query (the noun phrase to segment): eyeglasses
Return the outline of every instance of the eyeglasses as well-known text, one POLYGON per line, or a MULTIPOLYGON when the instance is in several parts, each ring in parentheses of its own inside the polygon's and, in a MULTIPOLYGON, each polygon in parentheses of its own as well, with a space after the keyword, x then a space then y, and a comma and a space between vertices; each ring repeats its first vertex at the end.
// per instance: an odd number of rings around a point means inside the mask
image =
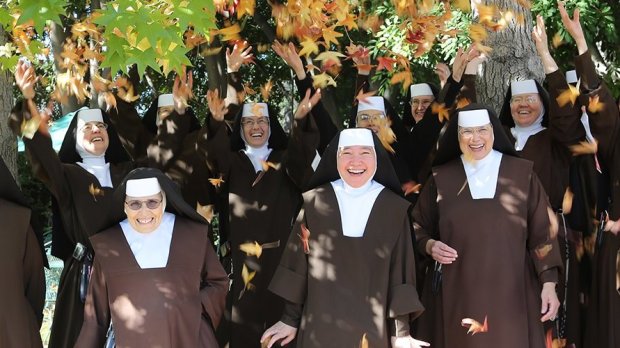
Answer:
POLYGON ((492 127, 490 126, 483 126, 485 127, 471 128, 460 128, 459 126, 459 130, 458 132, 461 137, 465 139, 469 139, 473 138, 475 134, 477 134, 481 137, 486 137, 490 135, 492 131, 492 127))
POLYGON ((83 132, 88 133, 92 132, 93 128, 96 127, 101 130, 102 129, 107 129, 108 127, 109 126, 105 123, 101 122, 97 122, 95 123, 89 123, 85 124, 82 128, 79 129, 83 132))
POLYGON ((385 117, 383 114, 369 115, 371 114, 360 114, 356 116, 357 123, 364 122, 373 122, 385 117))
POLYGON ((510 103, 513 104, 518 104, 525 103, 531 105, 532 105, 539 101, 539 98, 534 96, 529 96, 525 97, 515 97, 511 98, 510 103))
POLYGON ((409 103, 413 106, 417 106, 421 105, 425 107, 428 107, 433 101, 433 99, 423 100, 417 99, 412 99, 409 103))
POLYGON ((150 199, 145 201, 137 200, 126 201, 125 204, 132 210, 137 211, 141 209, 144 204, 149 209, 155 209, 159 207, 162 202, 162 200, 152 199, 150 199))
POLYGON ((253 127, 256 125, 262 126, 266 126, 269 125, 269 118, 265 117, 262 117, 256 120, 249 118, 245 118, 241 121, 241 125, 244 127, 253 127))

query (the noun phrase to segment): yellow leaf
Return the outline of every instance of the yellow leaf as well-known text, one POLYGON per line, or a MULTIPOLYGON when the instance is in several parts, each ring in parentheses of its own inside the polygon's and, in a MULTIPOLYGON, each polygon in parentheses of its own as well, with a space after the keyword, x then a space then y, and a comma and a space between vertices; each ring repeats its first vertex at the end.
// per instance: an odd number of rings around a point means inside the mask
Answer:
POLYGON ((144 52, 145 51, 150 48, 151 48, 151 45, 149 41, 145 36, 136 46, 139 50, 144 52))
POLYGON ((255 256, 259 259, 262 253, 262 249, 261 245, 256 242, 256 241, 252 243, 244 243, 239 246, 239 249, 245 253, 249 256, 255 256))
POLYGON ((208 181, 214 186, 218 188, 219 188, 222 183, 226 183, 225 182, 222 177, 222 175, 220 175, 219 178, 209 178, 208 181))
POLYGON ((517 3, 523 7, 524 9, 529 10, 531 8, 531 4, 529 0, 517 0, 517 3))
POLYGON ((344 35, 334 30, 335 26, 335 25, 330 27, 326 28, 323 28, 322 33, 322 35, 326 45, 329 47, 330 43, 332 43, 338 46, 338 42, 337 38, 341 37, 344 35))
POLYGON ((355 15, 351 14, 352 13, 347 13, 346 17, 344 19, 337 22, 337 26, 346 26, 348 30, 352 30, 358 28, 355 15))
POLYGON ((570 187, 567 187, 563 198, 562 206, 562 210, 564 214, 568 214, 572 211, 573 199, 574 195, 570 187))
POLYGON ((562 37, 559 32, 556 32, 552 39, 552 45, 555 49, 556 48, 563 44, 563 40, 562 37))
POLYGON ((271 91, 273 87, 273 83, 271 79, 269 79, 266 84, 260 87, 260 92, 263 99, 263 101, 267 102, 269 99, 271 91))
POLYGON ((359 348, 369 348, 369 344, 367 339, 366 337, 366 333, 364 333, 360 342, 359 348))
POLYGON ((214 204, 202 205, 198 202, 197 201, 196 210, 203 218, 204 218, 209 222, 211 222, 214 216, 214 204))
POLYGON ((316 88, 324 88, 328 86, 332 86, 336 87, 337 85, 335 81, 331 76, 326 73, 322 73, 312 77, 313 81, 313 87, 316 88))
POLYGON ((250 283, 255 276, 257 271, 252 271, 251 273, 245 264, 243 266, 241 275, 245 286, 243 290, 240 294, 240 298, 246 290, 252 290, 254 287, 254 285, 250 283))
POLYGON ((560 107, 564 107, 569 101, 573 106, 575 103, 577 98, 580 94, 578 87, 573 86, 569 84, 568 89, 560 93, 556 99, 557 102, 560 107))
POLYGON ((466 318, 462 319, 461 324, 464 328, 465 327, 469 326, 467 333, 472 335, 472 336, 478 333, 483 333, 488 332, 488 324, 487 317, 486 315, 483 324, 481 324, 477 321, 473 319, 469 318, 466 318))
POLYGON ((319 49, 317 43, 316 45, 315 41, 308 37, 306 37, 301 43, 302 48, 299 53, 299 56, 304 56, 308 57, 310 54, 314 54, 318 53, 319 49))
POLYGON ((327 51, 320 53, 315 59, 319 61, 333 61, 337 62, 338 65, 340 65, 340 58, 342 58, 346 57, 346 56, 339 52, 331 51, 327 51))
POLYGON ((582 141, 578 144, 569 146, 571 151, 574 156, 586 154, 593 154, 597 153, 598 147, 598 142, 595 140, 594 142, 582 141))
POLYGON ((240 0, 238 5, 237 8, 237 18, 239 19, 245 15, 254 16, 255 8, 256 5, 255 0, 240 0))
POLYGON ((599 95, 594 95, 596 96, 590 96, 589 98, 588 111, 593 114, 601 112, 605 107, 604 103, 599 102, 599 95))
POLYGON ((104 196, 104 194, 105 192, 100 188, 91 183, 89 186, 89 192, 93 197, 94 200, 97 201, 96 197, 99 196, 104 196))
POLYGON ((475 42, 479 42, 483 41, 487 38, 488 34, 486 30, 481 24, 472 23, 469 28, 470 38, 475 42))
POLYGON ((241 30, 241 29, 238 23, 229 26, 218 30, 217 33, 222 36, 220 41, 228 41, 241 39, 239 34, 241 30))
POLYGON ((263 171, 266 172, 271 168, 275 170, 279 170, 281 166, 281 164, 279 163, 275 163, 268 161, 261 161, 262 167, 263 167, 263 171))
POLYGON ((471 10, 471 5, 470 0, 454 0, 453 3, 454 8, 458 9, 464 12, 470 12, 471 10))

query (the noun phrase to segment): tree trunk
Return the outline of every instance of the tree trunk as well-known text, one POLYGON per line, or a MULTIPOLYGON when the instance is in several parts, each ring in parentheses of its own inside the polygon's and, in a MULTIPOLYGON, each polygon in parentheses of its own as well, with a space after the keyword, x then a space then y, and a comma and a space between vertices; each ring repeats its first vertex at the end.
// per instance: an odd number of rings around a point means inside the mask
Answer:
MULTIPOLYGON (((12 90, 13 91, 12 77, 9 71, 0 71, 0 155, 15 178, 17 177, 17 142, 15 137, 7 125, 7 120, 14 103, 12 90)), ((0 46, 4 45, 7 39, 7 35, 2 26, 0 26, 0 46)))
POLYGON ((490 32, 486 44, 493 49, 487 61, 480 69, 477 83, 478 101, 492 107, 498 114, 501 109, 506 92, 512 80, 534 79, 542 83, 545 77, 542 65, 531 37, 532 29, 532 15, 529 9, 525 9, 512 0, 484 0, 485 5, 494 5, 503 10, 512 10, 515 16, 522 14, 526 17, 523 25, 513 23, 503 30, 496 32, 490 32))
MULTIPOLYGON (((55 23, 56 22, 51 22, 50 38, 55 65, 55 73, 63 73, 67 70, 61 67, 60 62, 62 61, 61 54, 63 51, 63 47, 65 40, 67 37, 67 33, 64 27, 55 23)), ((76 98, 72 95, 70 95, 67 102, 61 105, 62 115, 72 112, 76 110, 81 106, 78 103, 76 98)), ((64 20, 66 21, 66 17, 64 20)))

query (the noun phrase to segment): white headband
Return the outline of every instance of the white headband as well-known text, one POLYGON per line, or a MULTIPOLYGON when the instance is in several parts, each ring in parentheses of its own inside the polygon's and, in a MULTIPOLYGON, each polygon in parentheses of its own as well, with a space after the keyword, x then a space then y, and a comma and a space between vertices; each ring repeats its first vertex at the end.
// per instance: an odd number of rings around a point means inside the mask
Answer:
POLYGON ((78 124, 77 122, 78 129, 81 129, 86 123, 91 122, 104 122, 103 119, 102 113, 100 109, 86 109, 79 111, 77 115, 78 119, 78 124))
POLYGON ((458 127, 477 127, 485 125, 490 123, 490 119, 487 109, 479 109, 477 110, 460 111, 458 114, 458 127))
POLYGON ((338 148, 350 146, 365 146, 374 147, 374 143, 371 130, 366 128, 350 128, 342 131, 339 137, 338 148))
POLYGON ((419 84, 415 84, 410 86, 410 90, 411 98, 419 96, 434 96, 434 95, 430 87, 427 83, 423 83, 419 84))
POLYGON ((158 107, 163 107, 172 106, 174 105, 174 101, 173 94, 163 94, 158 97, 158 107))
POLYGON ((265 103, 245 103, 243 106, 242 117, 249 117, 256 116, 260 117, 264 116, 269 117, 269 113, 267 104, 265 103))
POLYGON ((161 192, 161 188, 157 179, 158 178, 151 177, 153 178, 135 179, 127 180, 126 185, 126 195, 132 197, 145 197, 149 196, 154 195, 161 192))
POLYGON ((376 110, 381 111, 384 115, 385 113, 384 98, 379 96, 371 96, 359 101, 359 103, 357 111, 358 113, 362 111, 371 110, 376 110))
POLYGON ((571 71, 567 71, 565 75, 567 83, 572 84, 576 84, 578 81, 576 70, 569 70, 571 71))
POLYGON ((538 94, 539 92, 537 88, 536 84, 534 80, 526 80, 524 81, 512 81, 511 84, 511 92, 512 96, 524 94, 534 94, 534 93, 538 94))

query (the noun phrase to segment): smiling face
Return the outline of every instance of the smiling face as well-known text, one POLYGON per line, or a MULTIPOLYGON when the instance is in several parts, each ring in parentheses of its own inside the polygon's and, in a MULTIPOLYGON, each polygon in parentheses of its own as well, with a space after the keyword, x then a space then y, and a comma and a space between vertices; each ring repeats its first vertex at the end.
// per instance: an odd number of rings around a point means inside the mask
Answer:
POLYGON ((77 137, 80 137, 82 147, 88 152, 96 156, 99 156, 105 153, 109 144, 109 139, 107 129, 107 123, 92 121, 87 123, 78 130, 77 137))
POLYGON ((480 160, 484 158, 489 154, 493 147, 494 140, 493 129, 491 124, 478 127, 459 127, 458 133, 459 141, 459 146, 466 159, 471 160, 480 160))
POLYGON ((339 149, 337 156, 337 167, 340 177, 350 186, 354 188, 359 188, 373 178, 376 171, 376 156, 374 148, 369 146, 359 146, 349 146, 339 149))
POLYGON ((385 117, 384 113, 380 110, 365 110, 357 113, 356 118, 356 126, 362 128, 366 128, 372 130, 376 134, 379 130, 381 126, 381 119, 384 119, 385 117))
POLYGON ((532 125, 540 116, 542 108, 542 102, 538 93, 532 93, 530 94, 521 94, 513 96, 510 102, 511 114, 515 124, 521 127, 526 127, 532 125))
POLYGON ((423 118, 427 108, 431 105, 434 100, 434 96, 430 95, 425 95, 423 96, 418 96, 412 97, 410 103, 411 109, 411 113, 415 121, 415 122, 419 122, 423 118))
POLYGON ((159 193, 154 195, 139 198, 126 196, 125 201, 125 212, 129 223, 133 228, 136 231, 140 233, 151 233, 159 227, 164 212, 163 195, 159 193))
POLYGON ((269 123, 269 118, 265 116, 247 116, 242 118, 241 123, 242 131, 246 142, 248 146, 255 147, 262 147, 268 140, 270 132, 269 123))

